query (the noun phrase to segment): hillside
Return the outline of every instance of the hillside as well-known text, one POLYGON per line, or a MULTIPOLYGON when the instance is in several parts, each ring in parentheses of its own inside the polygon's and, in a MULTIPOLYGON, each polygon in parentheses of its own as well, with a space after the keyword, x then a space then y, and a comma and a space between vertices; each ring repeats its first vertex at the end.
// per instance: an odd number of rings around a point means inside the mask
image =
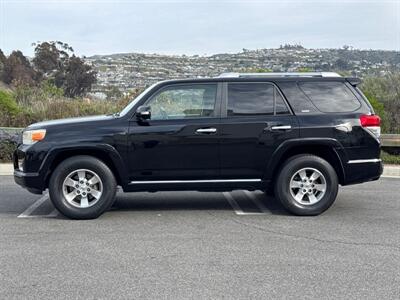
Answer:
POLYGON ((97 55, 85 58, 86 62, 92 65, 98 72, 98 82, 93 88, 93 92, 104 92, 112 86, 116 86, 123 91, 136 87, 146 86, 160 80, 179 78, 215 76, 224 72, 240 71, 252 69, 267 69, 278 72, 295 71, 304 68, 315 71, 336 71, 350 75, 363 77, 369 75, 383 75, 389 70, 400 70, 400 51, 368 50, 358 50, 347 47, 340 49, 307 49, 300 46, 285 46, 277 49, 244 50, 240 53, 228 54, 219 54, 208 56, 199 56, 147 54, 134 53, 103 55, 97 55))

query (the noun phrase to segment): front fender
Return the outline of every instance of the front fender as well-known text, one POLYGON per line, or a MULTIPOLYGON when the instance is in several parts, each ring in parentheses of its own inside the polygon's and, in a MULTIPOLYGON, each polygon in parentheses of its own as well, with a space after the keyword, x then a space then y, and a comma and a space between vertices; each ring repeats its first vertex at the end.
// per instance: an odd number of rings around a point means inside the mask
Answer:
POLYGON ((107 157, 109 161, 108 162, 112 163, 113 171, 117 173, 115 174, 120 180, 122 185, 126 184, 127 179, 128 177, 126 165, 123 159, 118 151, 112 145, 106 144, 98 144, 94 145, 89 143, 77 143, 75 144, 71 144, 59 146, 52 147, 42 162, 39 172, 46 178, 46 182, 48 182, 48 179, 51 173, 60 160, 65 159, 65 157, 70 157, 76 155, 91 155, 99 158, 103 157, 107 157))

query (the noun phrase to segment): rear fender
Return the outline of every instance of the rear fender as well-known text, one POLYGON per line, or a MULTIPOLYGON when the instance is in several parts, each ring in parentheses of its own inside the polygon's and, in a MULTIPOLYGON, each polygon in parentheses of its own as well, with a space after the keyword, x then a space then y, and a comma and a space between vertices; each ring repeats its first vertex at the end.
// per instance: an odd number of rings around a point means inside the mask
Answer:
POLYGON ((283 163, 287 158, 288 153, 295 152, 299 149, 299 153, 308 153, 313 154, 313 147, 321 146, 328 147, 332 150, 337 159, 339 166, 335 166, 335 168, 341 181, 345 181, 345 174, 344 170, 343 163, 347 161, 346 154, 343 147, 337 140, 330 138, 298 138, 294 139, 287 140, 280 144, 273 153, 269 160, 269 161, 265 170, 263 179, 267 181, 272 181, 276 173, 280 168, 283 163), (311 149, 303 151, 300 149, 311 149))

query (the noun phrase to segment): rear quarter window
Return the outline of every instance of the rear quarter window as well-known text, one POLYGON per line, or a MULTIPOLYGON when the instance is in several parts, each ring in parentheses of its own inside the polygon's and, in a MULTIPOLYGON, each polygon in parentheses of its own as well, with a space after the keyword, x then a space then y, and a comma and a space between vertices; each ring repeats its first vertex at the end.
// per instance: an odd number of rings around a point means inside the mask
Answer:
POLYGON ((319 110, 326 113, 343 112, 351 112, 356 110, 360 108, 361 104, 352 91, 348 88, 344 82, 302 82, 298 85, 304 93, 317 108, 319 110))

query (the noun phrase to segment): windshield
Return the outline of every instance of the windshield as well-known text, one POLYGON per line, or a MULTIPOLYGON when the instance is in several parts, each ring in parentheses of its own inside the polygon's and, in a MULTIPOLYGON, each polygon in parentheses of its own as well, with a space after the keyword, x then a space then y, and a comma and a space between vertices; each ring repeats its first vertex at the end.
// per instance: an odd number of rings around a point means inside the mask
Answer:
POLYGON ((122 116, 126 115, 145 95, 154 87, 158 84, 156 83, 146 89, 134 99, 121 111, 119 115, 122 116))

